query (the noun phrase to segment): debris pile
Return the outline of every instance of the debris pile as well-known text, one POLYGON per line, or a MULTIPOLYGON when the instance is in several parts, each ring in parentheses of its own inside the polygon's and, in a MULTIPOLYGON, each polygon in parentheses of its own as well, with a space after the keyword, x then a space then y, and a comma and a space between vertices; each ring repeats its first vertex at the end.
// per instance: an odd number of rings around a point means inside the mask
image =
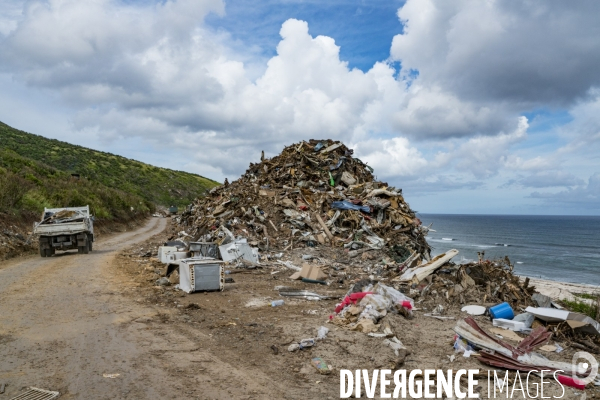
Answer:
POLYGON ((458 322, 454 329, 460 337, 465 339, 477 349, 481 350, 479 360, 483 363, 498 367, 522 371, 538 371, 542 369, 554 371, 561 371, 571 374, 577 373, 577 366, 572 363, 552 361, 532 351, 536 348, 546 343, 550 340, 552 333, 547 331, 545 327, 540 327, 531 332, 529 336, 523 340, 515 347, 489 334, 482 329, 473 318, 469 317, 458 322))
POLYGON ((405 292, 426 305, 445 304, 479 304, 508 302, 514 309, 530 306, 535 304, 532 298, 536 287, 529 285, 529 278, 522 282, 520 278, 513 273, 513 266, 508 258, 496 260, 482 260, 465 264, 454 264, 450 262, 443 262, 445 257, 457 255, 452 250, 435 258, 431 263, 408 270, 403 274, 393 280, 398 281, 406 288, 405 292), (428 266, 436 267, 435 262, 438 258, 441 261, 436 268, 427 270, 428 266), (425 269, 424 273, 418 272, 425 269))
MULTIPOLYGON (((477 350, 476 356, 483 364, 525 372, 536 369, 564 370, 581 378, 588 376, 587 371, 576 371, 563 362, 549 360, 533 351, 537 349, 559 353, 565 349, 559 343, 549 344, 551 337, 559 337, 565 346, 600 353, 600 324, 587 316, 562 310, 560 304, 538 293, 528 278, 523 279, 515 275, 509 259, 486 260, 482 252, 477 262, 452 263, 459 251, 450 250, 431 259, 429 246, 425 238, 428 231, 404 200, 401 190, 375 180, 370 167, 353 156, 353 151, 339 142, 311 140, 285 147, 280 155, 253 165, 237 180, 212 189, 205 197, 196 199, 174 222, 180 246, 175 247, 171 241, 160 248, 159 256, 165 264, 174 263, 185 266, 187 261, 221 258, 227 274, 258 268, 269 268, 274 280, 285 275, 295 281, 291 286, 276 286, 280 296, 287 299, 256 298, 245 303, 248 308, 286 306, 300 299, 311 301, 338 300, 329 322, 347 330, 355 331, 379 340, 396 355, 395 366, 401 365, 409 351, 401 341, 401 325, 405 319, 429 317, 443 321, 456 319, 454 349, 467 357, 477 350), (467 313, 492 326, 489 334, 467 313), (512 346, 503 339, 515 339, 520 344, 512 346), (333 288, 345 291, 349 282, 350 288, 344 296, 333 288), (309 291, 305 283, 314 285, 309 291)), ((295 338, 287 350, 293 352, 312 347, 327 336, 328 328, 320 327, 317 338, 295 338)), ((323 359, 315 358, 312 365, 321 373, 326 375, 330 369, 323 359)))
POLYGON ((374 333, 382 329, 383 337, 389 336, 391 332, 386 332, 386 326, 383 325, 385 316, 390 312, 395 312, 403 315, 406 317, 412 317, 412 310, 414 307, 414 301, 400 292, 391 287, 378 283, 374 285, 368 282, 357 282, 350 290, 342 303, 336 307, 336 311, 337 315, 331 318, 332 323, 349 329, 366 333, 374 333))
POLYGON ((430 248, 425 238, 427 231, 405 201, 401 190, 374 179, 372 168, 353 156, 353 151, 341 143, 328 140, 311 140, 285 147, 279 156, 250 165, 245 174, 237 180, 212 189, 206 197, 196 199, 177 220, 180 235, 191 241, 224 243, 230 241, 228 233, 247 239, 249 244, 258 247, 263 251, 322 246, 345 249, 350 257, 372 250, 385 250, 398 264, 407 260, 429 259, 430 248))
POLYGON ((26 231, 23 227, 10 225, 3 228, 1 223, 0 225, 0 260, 7 259, 33 250, 37 250, 37 246, 33 246, 31 241, 28 240, 28 236, 32 233, 26 231))
POLYGON ((75 222, 82 221, 89 216, 81 210, 62 209, 58 211, 51 211, 49 210, 45 212, 42 221, 38 224, 58 224, 66 222, 75 222))

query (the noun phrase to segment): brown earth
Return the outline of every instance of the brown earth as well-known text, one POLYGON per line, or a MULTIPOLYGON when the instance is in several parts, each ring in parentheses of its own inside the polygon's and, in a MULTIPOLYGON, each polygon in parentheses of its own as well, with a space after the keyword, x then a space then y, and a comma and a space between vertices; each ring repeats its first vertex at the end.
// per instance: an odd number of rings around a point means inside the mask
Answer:
MULTIPOLYGON (((151 257, 144 257, 166 238, 164 231, 168 218, 154 218, 138 230, 104 238, 98 241, 92 253, 84 256, 71 251, 51 258, 27 257, 0 263, 0 384, 7 383, 5 397, 10 398, 29 386, 60 391, 63 399, 339 399, 339 369, 360 369, 393 368, 399 360, 380 338, 373 338, 326 323, 338 300, 311 301, 286 299, 283 306, 272 308, 268 302, 280 298, 273 287, 280 285, 302 287, 323 294, 344 295, 349 283, 322 286, 290 281, 287 269, 267 268, 230 274, 236 283, 227 283, 224 292, 186 294, 173 288, 153 286, 164 266, 151 257), (315 336, 319 325, 331 329, 326 338, 311 348, 288 353, 288 344, 315 336), (313 357, 321 357, 334 369, 331 375, 321 375, 309 364, 313 357), (112 379, 103 374, 120 374, 112 379), (246 307, 252 301, 260 306, 246 307)), ((441 321, 423 316, 428 310, 419 310, 411 321, 395 314, 386 317, 396 335, 411 351, 400 368, 408 369, 446 369, 475 368, 487 375, 487 368, 472 358, 464 358, 458 353, 451 362, 454 320, 441 321)), ((562 354, 544 353, 548 358, 567 360, 575 350, 567 348, 562 354)), ((560 386, 553 384, 546 387, 545 396, 561 396, 560 386)), ((448 309, 447 316, 462 317, 459 307, 448 309)), ((567 388, 563 398, 584 398, 567 388)), ((475 317, 483 328, 492 326, 487 318, 475 317)), ((487 398, 487 384, 480 379, 482 397, 487 398)), ((586 390, 587 397, 598 396, 596 391, 586 390)))

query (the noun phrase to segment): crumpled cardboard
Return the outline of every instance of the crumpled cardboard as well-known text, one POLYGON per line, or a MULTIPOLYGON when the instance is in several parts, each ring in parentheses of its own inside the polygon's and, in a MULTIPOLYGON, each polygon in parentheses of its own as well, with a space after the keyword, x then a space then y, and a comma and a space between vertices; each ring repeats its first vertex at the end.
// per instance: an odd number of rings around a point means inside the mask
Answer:
POLYGON ((327 277, 321 270, 319 266, 304 263, 300 271, 295 273, 289 277, 294 280, 296 280, 304 278, 321 281, 326 279, 327 277))
POLYGON ((366 318, 358 321, 351 329, 351 330, 355 331, 359 331, 365 333, 376 332, 378 331, 380 326, 374 323, 371 319, 366 319, 366 318))

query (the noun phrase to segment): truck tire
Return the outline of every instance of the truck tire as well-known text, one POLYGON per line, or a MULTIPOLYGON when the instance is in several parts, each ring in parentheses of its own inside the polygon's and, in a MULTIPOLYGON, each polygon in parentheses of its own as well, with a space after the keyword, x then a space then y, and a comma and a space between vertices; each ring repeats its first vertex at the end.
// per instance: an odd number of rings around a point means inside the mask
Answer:
POLYGON ((90 249, 90 242, 86 240, 86 242, 84 246, 82 246, 82 253, 84 254, 88 254, 90 249))
POLYGON ((46 257, 46 252, 44 248, 40 245, 39 250, 41 258, 42 257, 46 257))
POLYGON ((88 235, 88 243, 89 251, 91 252, 93 248, 93 246, 92 235, 88 235))

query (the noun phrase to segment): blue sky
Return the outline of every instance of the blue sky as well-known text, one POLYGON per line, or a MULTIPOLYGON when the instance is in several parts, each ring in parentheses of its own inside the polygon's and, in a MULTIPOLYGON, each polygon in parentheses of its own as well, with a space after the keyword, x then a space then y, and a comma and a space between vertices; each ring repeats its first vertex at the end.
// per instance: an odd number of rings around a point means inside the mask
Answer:
POLYGON ((215 14, 207 15, 206 24, 215 30, 227 32, 233 40, 245 46, 256 46, 259 54, 266 58, 276 56, 276 47, 280 39, 279 31, 283 22, 291 18, 307 21, 310 28, 310 34, 314 36, 323 35, 334 38, 340 48, 340 58, 348 62, 349 68, 358 68, 366 72, 375 62, 385 60, 389 57, 390 45, 393 37, 402 30, 402 25, 395 13, 404 1, 303 1, 299 0, 254 2, 235 0, 226 2, 226 14, 221 16, 215 14))
POLYGON ((285 145, 312 138, 340 139, 355 149, 357 155, 374 167, 377 177, 403 189, 410 204, 420 212, 514 214, 600 214, 600 57, 600 2, 565 3, 557 0, 525 2, 475 2, 466 0, 350 1, 274 0, 259 2, 210 0, 132 1, 99 0, 92 3, 73 0, 0 0, 0 121, 23 130, 134 158, 151 164, 194 172, 219 180, 236 178, 264 152, 275 156, 285 145))

